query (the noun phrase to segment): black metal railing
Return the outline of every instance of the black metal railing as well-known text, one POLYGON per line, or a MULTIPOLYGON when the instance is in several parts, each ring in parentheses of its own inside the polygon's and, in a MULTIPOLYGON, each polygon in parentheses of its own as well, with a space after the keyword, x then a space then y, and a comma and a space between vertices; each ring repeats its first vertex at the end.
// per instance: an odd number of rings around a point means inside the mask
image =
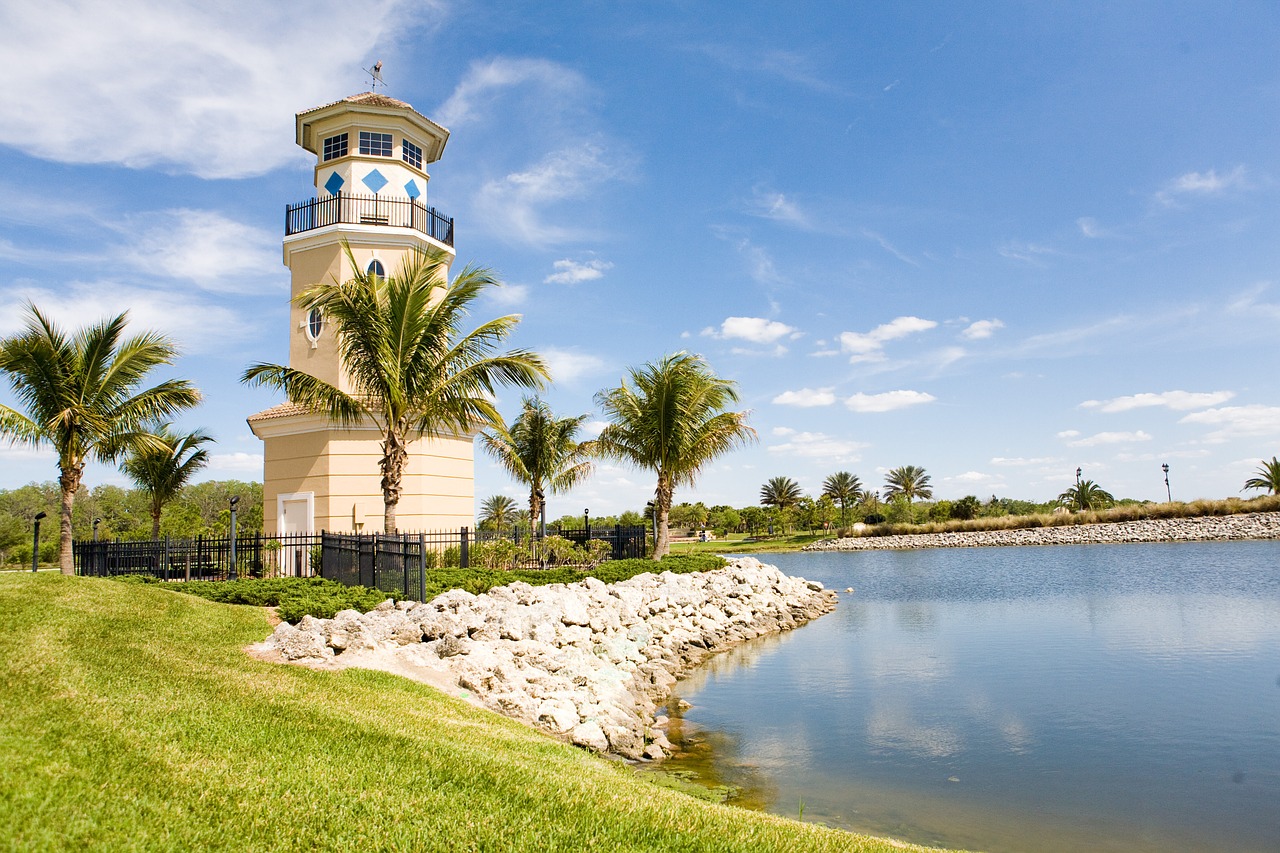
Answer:
MULTIPOLYGON (((163 580, 226 580, 230 578, 321 577, 350 585, 363 585, 421 601, 429 571, 480 566, 498 569, 546 569, 564 561, 548 542, 521 530, 475 532, 465 527, 455 530, 397 534, 315 533, 237 536, 233 552, 229 537, 204 537, 135 541, 110 540, 74 542, 76 574, 88 576, 148 575, 163 580)), ((646 528, 615 525, 574 529, 549 528, 548 532, 581 546, 592 540, 608 542, 610 559, 643 558, 647 553, 646 528)))
POLYGON ((340 193, 332 196, 317 198, 286 206, 285 221, 286 236, 336 224, 357 224, 376 225, 414 229, 449 247, 454 245, 454 220, 413 199, 340 193))

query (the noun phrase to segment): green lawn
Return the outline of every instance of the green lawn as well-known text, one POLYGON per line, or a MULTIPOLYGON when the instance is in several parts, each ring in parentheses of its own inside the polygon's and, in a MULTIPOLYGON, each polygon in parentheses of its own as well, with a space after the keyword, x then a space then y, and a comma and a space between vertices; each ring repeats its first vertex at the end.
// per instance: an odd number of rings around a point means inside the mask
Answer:
POLYGON ((0 850, 286 850, 523 851, 527 850, 890 851, 901 846, 696 799, 652 784, 623 764, 594 757, 421 685, 385 674, 352 670, 330 673, 254 661, 242 649, 270 633, 266 613, 258 608, 221 604, 151 586, 31 573, 0 575, 0 850))

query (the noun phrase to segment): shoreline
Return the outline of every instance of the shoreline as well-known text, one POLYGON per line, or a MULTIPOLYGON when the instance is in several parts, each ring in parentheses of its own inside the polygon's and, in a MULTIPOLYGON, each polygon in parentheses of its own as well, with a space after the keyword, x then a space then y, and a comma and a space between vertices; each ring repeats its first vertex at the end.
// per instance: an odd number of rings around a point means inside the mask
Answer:
POLYGON ((708 657, 760 636, 791 630, 836 608, 836 593, 748 557, 734 557, 721 569, 693 574, 646 573, 612 585, 590 578, 578 583, 536 587, 518 582, 478 595, 455 589, 424 603, 387 601, 368 614, 344 610, 328 621, 305 616, 296 627, 282 622, 271 636, 248 650, 257 658, 333 670, 357 666, 406 676, 585 748, 634 760, 661 760, 673 749, 666 737, 667 718, 658 714, 676 681, 708 657))
POLYGON ((1280 512, 1258 512, 1233 515, 1127 521, 983 531, 968 531, 852 537, 828 540, 805 545, 800 551, 908 550, 922 548, 957 548, 1046 545, 1146 543, 1210 541, 1280 540, 1280 512))

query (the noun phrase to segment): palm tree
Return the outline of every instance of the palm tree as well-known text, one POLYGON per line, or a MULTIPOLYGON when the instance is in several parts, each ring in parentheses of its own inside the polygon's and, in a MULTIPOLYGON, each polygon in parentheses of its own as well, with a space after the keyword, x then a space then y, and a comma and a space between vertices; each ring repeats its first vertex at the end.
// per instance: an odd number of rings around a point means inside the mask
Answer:
POLYGON ((141 391, 139 386, 156 366, 171 364, 177 350, 167 337, 151 331, 124 338, 127 312, 91 325, 69 335, 28 302, 26 328, 16 336, 0 341, 0 372, 4 372, 25 413, 0 404, 0 434, 15 442, 35 447, 49 444, 58 456, 60 495, 60 568, 64 574, 73 574, 72 507, 89 458, 111 463, 131 447, 157 443, 146 431, 146 424, 164 420, 200 402, 200 393, 187 380, 171 379, 141 391))
POLYGON ((823 482, 822 495, 839 503, 841 510, 841 525, 845 526, 847 505, 861 499, 864 493, 860 479, 855 475, 846 471, 841 471, 828 476, 823 482))
POLYGON ((577 442, 576 436, 588 418, 586 414, 575 417, 556 418, 548 405, 537 397, 525 397, 521 413, 509 428, 500 424, 491 431, 481 435, 481 444, 513 478, 529 488, 529 516, 533 524, 539 518, 545 494, 566 491, 589 476, 592 467, 590 459, 595 449, 594 442, 577 442))
POLYGON ((797 482, 789 477, 781 476, 769 479, 760 490, 760 504, 774 506, 780 511, 796 506, 803 494, 797 482))
POLYGON ((654 501, 657 517, 654 559, 660 559, 669 552, 669 513, 676 486, 693 484, 704 465, 734 448, 755 439, 756 433, 746 422, 748 412, 724 411, 739 399, 733 382, 716 377, 702 357, 681 351, 639 368, 632 368, 620 387, 599 392, 595 397, 609 423, 596 441, 598 452, 605 456, 626 461, 657 473, 654 501))
POLYGON ((1262 460, 1256 472, 1257 476, 1247 480, 1243 489, 1262 489, 1274 494, 1280 494, 1280 461, 1274 455, 1269 462, 1262 460))
POLYGON ((1064 506, 1077 511, 1105 508, 1113 504, 1115 500, 1112 494, 1104 490, 1093 481, 1086 479, 1071 487, 1058 496, 1058 502, 1064 506))
POLYGON ((209 455, 200 445, 213 441, 212 437, 199 432, 176 435, 167 424, 160 424, 152 431, 158 442, 139 445, 130 450, 121 464, 121 470, 149 497, 152 520, 152 539, 159 539, 161 515, 164 505, 176 497, 193 475, 208 463, 209 455))
POLYGON ((460 327, 471 303, 488 288, 500 284, 489 270, 468 266, 446 285, 448 257, 442 250, 416 250, 397 273, 385 276, 360 270, 348 247, 347 254, 353 270, 352 280, 315 285, 297 298, 303 308, 320 308, 337 330, 339 356, 352 388, 350 393, 298 369, 261 363, 246 369, 242 382, 283 390, 294 404, 325 415, 344 428, 371 422, 383 433, 380 468, 384 507, 384 532, 394 533, 410 439, 470 433, 479 423, 497 427, 503 423, 492 401, 499 386, 540 387, 549 374, 539 356, 525 349, 493 354, 520 320, 514 314, 493 319, 465 334, 460 327))
POLYGON ((884 493, 886 499, 891 499, 900 495, 906 498, 910 505, 915 498, 928 499, 932 497, 931 479, 922 467, 908 465, 893 469, 886 474, 886 481, 884 493))
POLYGON ((481 527, 488 526, 498 530, 511 525, 516 521, 517 513, 515 501, 508 496, 499 494, 486 499, 482 502, 479 523, 481 527))

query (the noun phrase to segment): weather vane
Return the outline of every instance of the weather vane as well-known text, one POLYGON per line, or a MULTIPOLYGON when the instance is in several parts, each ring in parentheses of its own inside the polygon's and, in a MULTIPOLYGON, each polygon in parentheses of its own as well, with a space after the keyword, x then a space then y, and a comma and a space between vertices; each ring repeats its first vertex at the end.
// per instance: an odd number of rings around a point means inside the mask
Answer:
POLYGON ((382 69, 382 63, 380 59, 369 68, 363 69, 372 77, 371 88, 374 92, 379 84, 383 85, 385 89, 386 84, 382 77, 381 71, 382 69))

